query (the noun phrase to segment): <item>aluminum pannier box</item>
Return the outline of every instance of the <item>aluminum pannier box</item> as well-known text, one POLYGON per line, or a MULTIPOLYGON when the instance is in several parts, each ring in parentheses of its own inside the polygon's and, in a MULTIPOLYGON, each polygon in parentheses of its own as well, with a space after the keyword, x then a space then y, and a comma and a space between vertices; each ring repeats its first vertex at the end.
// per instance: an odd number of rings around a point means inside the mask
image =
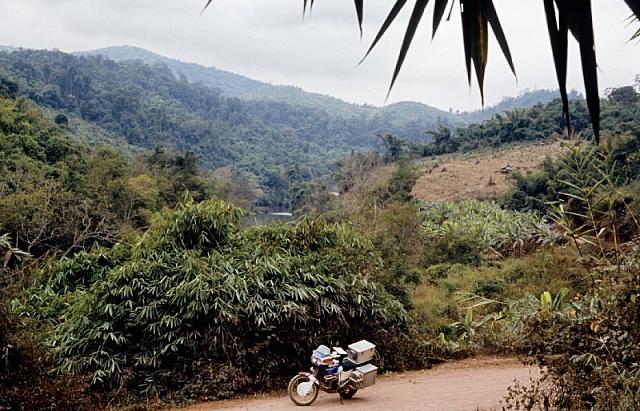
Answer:
POLYGON ((378 368, 371 364, 367 364, 362 366, 357 367, 353 374, 355 374, 359 388, 365 388, 375 384, 377 372, 378 368))
POLYGON ((365 340, 362 340, 348 346, 348 356, 350 360, 359 365, 367 362, 373 360, 375 353, 375 345, 365 340))

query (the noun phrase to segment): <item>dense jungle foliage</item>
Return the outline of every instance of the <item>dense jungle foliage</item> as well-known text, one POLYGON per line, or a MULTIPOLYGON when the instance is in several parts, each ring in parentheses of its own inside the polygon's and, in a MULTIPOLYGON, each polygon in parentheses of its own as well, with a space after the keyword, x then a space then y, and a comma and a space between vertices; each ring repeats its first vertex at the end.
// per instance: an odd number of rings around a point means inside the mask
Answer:
MULTIPOLYGON (((86 377, 86 384, 67 392, 67 402, 81 404, 86 397, 85 389, 93 393, 93 401, 100 401, 100 395, 123 397, 176 399, 220 398, 277 387, 306 364, 306 354, 319 343, 343 344, 362 337, 377 341, 383 370, 399 370, 426 365, 430 347, 413 338, 404 307, 377 282, 384 270, 373 244, 346 226, 306 219, 295 224, 239 228, 240 210, 219 200, 199 202, 190 200, 155 214, 149 230, 111 248, 97 247, 43 267, 33 286, 11 305, 21 327, 39 329, 43 344, 58 361, 58 372, 86 377)), ((21 403, 20 393, 2 398, 0 405, 11 407, 21 403)), ((7 375, 2 387, 19 386, 17 375, 7 375)), ((7 326, 3 331, 11 336, 15 331, 7 326)), ((16 351, 11 344, 6 350, 16 351)))
POLYGON ((625 264, 615 271, 605 265, 592 270, 588 292, 570 301, 556 298, 554 302, 544 308, 523 313, 522 308, 511 307, 509 315, 516 313, 520 316, 519 335, 521 339, 514 344, 547 370, 541 379, 528 387, 520 384, 512 389, 512 393, 506 404, 512 409, 582 409, 605 410, 635 410, 640 402, 640 382, 638 365, 640 360, 638 325, 640 320, 639 297, 640 268, 637 259, 637 244, 625 250, 625 264))
POLYGON ((129 158, 109 147, 99 146, 92 149, 71 139, 64 127, 48 120, 34 104, 23 98, 13 100, 0 97, 0 232, 10 234, 12 244, 38 257, 52 253, 68 255, 97 243, 112 244, 130 231, 148 226, 150 215, 164 207, 176 205, 182 192, 189 191, 194 198, 201 200, 216 194, 248 206, 253 199, 251 191, 243 193, 241 189, 230 190, 227 185, 240 183, 228 178, 224 179, 202 172, 199 167, 199 159, 191 152, 181 155, 172 155, 159 148, 152 153, 129 158))
POLYGON ((408 339, 413 332, 402 303, 383 288, 385 267, 371 242, 344 225, 329 224, 320 219, 285 226, 242 228, 240 209, 210 197, 223 197, 239 204, 252 204, 240 187, 247 183, 200 171, 195 154, 172 155, 159 148, 152 153, 129 157, 107 147, 90 148, 71 139, 65 125, 48 120, 33 103, 23 98, 0 98, 1 231, 0 256, 1 283, 0 338, 3 367, 0 407, 42 409, 57 406, 73 409, 152 398, 187 400, 191 398, 220 398, 277 385, 303 364, 312 344, 332 342, 336 344, 367 336, 379 342, 383 369, 404 369, 426 365, 430 347, 408 339), (236 367, 226 365, 232 356, 236 367))
POLYGON ((350 150, 348 134, 313 135, 351 122, 316 123, 314 112, 280 103, 238 101, 186 81, 167 68, 59 53, 25 51, 0 54, 0 347, 0 409, 85 409, 145 403, 151 407, 206 398, 214 399, 279 388, 295 372, 305 367, 310 349, 319 343, 344 345, 364 337, 378 344, 381 370, 422 369, 434 361, 479 353, 521 354, 546 367, 543 381, 514 387, 505 407, 532 409, 633 409, 640 396, 638 377, 638 246, 640 199, 640 94, 633 86, 611 90, 603 104, 603 137, 599 146, 590 143, 589 117, 581 101, 574 101, 574 128, 581 134, 565 140, 565 150, 536 173, 513 174, 514 189, 504 197, 491 202, 425 203, 412 198, 412 189, 421 171, 420 157, 563 136, 562 108, 557 101, 496 116, 481 124, 432 131, 430 144, 416 143, 388 134, 363 138, 361 149, 377 144, 381 152, 350 150), (294 222, 249 227, 240 211, 261 201, 291 207, 297 218, 294 222), (287 149, 275 130, 286 126, 291 140, 307 157, 287 149), (284 150, 285 162, 259 163, 271 150, 284 150), (97 142, 121 145, 125 153, 97 142), (320 143, 340 148, 329 153, 320 143), (271 192, 260 192, 272 178, 271 192))
MULTIPOLYGON (((43 320, 57 318, 48 341, 61 359, 60 369, 75 374, 90 374, 92 384, 112 389, 124 385, 133 391, 153 396, 179 391, 186 397, 223 397, 230 394, 263 389, 287 377, 305 364, 305 357, 298 355, 323 341, 335 344, 364 336, 381 341, 386 332, 397 338, 406 330, 403 307, 375 282, 380 266, 376 253, 369 242, 356 236, 345 226, 331 225, 319 220, 304 220, 294 225, 242 229, 238 227, 240 210, 221 201, 189 202, 157 214, 149 230, 129 244, 120 244, 111 249, 97 248, 46 268, 32 291, 22 315, 43 320)), ((390 358, 384 367, 391 369, 399 367, 390 358)))
MULTIPOLYGON (((637 278, 640 268, 637 260, 640 201, 637 164, 640 137, 638 109, 640 95, 632 86, 610 91, 603 105, 607 117, 602 121, 609 130, 597 147, 579 136, 566 140, 563 152, 556 159, 547 159, 541 171, 527 174, 513 173, 514 189, 496 203, 465 201, 454 204, 424 204, 411 199, 409 189, 404 204, 384 202, 393 179, 401 175, 410 188, 413 180, 400 170, 416 146, 388 135, 383 141, 387 150, 383 157, 357 155, 341 160, 335 175, 343 193, 333 213, 338 218, 353 222, 361 230, 370 234, 395 277, 386 283, 408 293, 411 318, 418 329, 431 336, 435 351, 444 356, 474 353, 518 353, 545 369, 543 380, 529 385, 527 380, 513 387, 504 405, 506 409, 636 409, 640 395, 638 380, 638 301, 637 278), (379 162, 401 160, 392 172, 380 172, 379 162)), ((500 131, 493 119, 480 127, 500 131)), ((527 113, 539 113, 540 107, 535 107, 527 113)), ((560 131, 544 131, 558 137, 560 131)), ((500 136, 493 144, 507 140, 500 136)))
POLYGON ((547 161, 544 172, 528 176, 516 175, 517 187, 504 201, 507 206, 523 206, 521 200, 524 189, 540 188, 529 192, 534 200, 523 204, 545 204, 537 212, 549 216, 565 239, 567 248, 574 250, 573 266, 586 273, 572 279, 567 288, 556 288, 556 294, 547 292, 520 300, 475 292, 462 294, 461 298, 469 313, 481 306, 487 316, 457 323, 462 336, 474 338, 482 344, 509 346, 526 355, 545 370, 542 379, 529 386, 521 384, 513 388, 506 404, 508 409, 556 409, 635 410, 640 398, 640 385, 638 377, 638 349, 640 338, 637 332, 640 315, 638 308, 638 278, 640 266, 637 256, 640 227, 638 220, 638 176, 633 166, 638 154, 638 132, 631 132, 604 140, 600 147, 578 145, 568 149, 557 159, 547 161))
MULTIPOLYGON (((171 146, 180 152, 191 151, 197 154, 208 169, 230 166, 257 184, 264 192, 260 204, 277 209, 289 208, 287 174, 296 165, 304 164, 307 179, 329 176, 331 162, 340 156, 356 151, 378 148, 378 134, 394 133, 424 141, 425 132, 436 128, 439 123, 448 126, 455 124, 447 113, 425 119, 421 107, 413 118, 405 119, 399 114, 412 111, 411 103, 387 108, 374 115, 365 114, 342 116, 330 115, 325 110, 277 101, 245 100, 221 95, 219 90, 189 82, 184 74, 176 73, 164 65, 148 65, 140 61, 116 62, 101 56, 78 57, 60 52, 23 50, 0 53, 0 76, 12 95, 25 96, 41 106, 68 116, 76 116, 135 147, 151 149, 157 146, 171 146)), ((112 142, 114 146, 124 149, 119 140, 112 142)))
MULTIPOLYGON (((425 130, 430 129, 439 122, 450 124, 463 124, 457 115, 434 108, 424 104, 415 102, 390 104, 382 107, 349 103, 331 96, 308 92, 293 86, 275 85, 254 80, 235 73, 191 63, 187 63, 162 56, 141 48, 126 46, 116 46, 73 54, 84 56, 95 56, 100 55, 119 62, 138 60, 150 65, 166 65, 176 73, 182 73, 190 82, 202 84, 213 89, 218 89, 225 97, 236 97, 246 101, 255 101, 285 103, 290 106, 323 111, 332 117, 351 119, 356 118, 369 118, 373 124, 378 124, 381 133, 385 129, 412 139, 420 140, 425 130)), ((543 98, 547 95, 533 95, 528 98, 543 98)), ((556 92, 553 98, 557 98, 556 92)))
MULTIPOLYGON (((558 99, 546 104, 537 104, 530 108, 519 108, 495 115, 487 121, 453 129, 441 126, 435 131, 430 131, 431 141, 425 145, 404 139, 400 136, 386 136, 387 152, 391 153, 391 159, 396 160, 403 155, 415 158, 475 150, 482 148, 496 148, 504 145, 543 140, 566 135, 566 127, 562 113, 562 104, 558 99)), ((640 78, 636 78, 636 85, 617 88, 608 90, 606 98, 602 100, 601 129, 605 139, 613 136, 636 135, 640 130, 640 78)), ((593 136, 589 113, 583 100, 571 100, 571 120, 574 133, 586 140, 592 140, 593 136)))

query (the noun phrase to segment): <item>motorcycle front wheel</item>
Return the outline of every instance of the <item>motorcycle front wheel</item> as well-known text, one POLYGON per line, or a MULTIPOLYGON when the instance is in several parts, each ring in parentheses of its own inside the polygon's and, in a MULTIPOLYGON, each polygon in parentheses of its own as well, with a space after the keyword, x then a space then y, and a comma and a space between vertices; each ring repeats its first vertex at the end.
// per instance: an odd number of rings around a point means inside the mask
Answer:
POLYGON ((311 381, 307 376, 297 375, 291 379, 288 386, 288 393, 291 400, 298 406, 309 406, 316 400, 319 390, 317 385, 311 381))

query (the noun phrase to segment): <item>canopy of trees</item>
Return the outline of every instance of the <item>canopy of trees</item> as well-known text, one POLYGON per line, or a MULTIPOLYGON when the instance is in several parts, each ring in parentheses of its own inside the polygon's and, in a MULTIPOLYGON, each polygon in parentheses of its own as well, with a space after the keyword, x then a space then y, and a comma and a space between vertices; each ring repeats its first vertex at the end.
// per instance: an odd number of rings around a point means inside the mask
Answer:
MULTIPOLYGON (((515 109, 502 114, 497 114, 487 121, 455 129, 440 127, 437 131, 429 132, 432 141, 425 145, 409 141, 393 136, 387 136, 383 138, 384 145, 392 160, 397 160, 401 155, 418 156, 429 156, 488 147, 497 147, 501 145, 542 140, 555 136, 565 136, 565 124, 561 100, 557 99, 547 104, 537 104, 528 109, 515 109)), ((610 90, 602 103, 601 130, 604 137, 631 135, 636 137, 640 132, 640 94, 631 86, 610 90)), ((581 100, 573 100, 571 108, 571 120, 574 132, 588 140, 593 138, 594 134, 586 104, 581 100)))
POLYGON ((98 147, 93 150, 70 139, 63 127, 48 121, 32 103, 23 98, 12 100, 0 97, 0 232, 9 234, 11 243, 37 257, 54 252, 69 254, 97 243, 111 244, 128 231, 148 226, 151 214, 163 207, 176 205, 182 192, 189 191, 194 198, 203 199, 219 191, 220 184, 213 178, 200 174, 198 158, 192 153, 175 156, 158 149, 152 154, 130 159, 110 147, 98 147))
MULTIPOLYGON (((0 76, 5 94, 26 96, 39 105, 70 116, 75 116, 96 127, 112 141, 112 145, 131 151, 131 147, 151 149, 159 145, 170 146, 179 152, 191 151, 197 154, 206 168, 232 167, 264 189, 262 204, 275 208, 289 208, 287 172, 297 164, 305 164, 310 177, 329 176, 331 161, 354 150, 369 150, 378 147, 377 133, 391 132, 419 139, 439 122, 450 126, 454 124, 450 116, 442 111, 442 118, 435 115, 421 117, 425 106, 413 107, 393 106, 371 115, 367 113, 357 116, 333 116, 322 110, 283 102, 249 101, 221 96, 219 91, 197 84, 189 83, 183 75, 178 75, 166 66, 149 66, 140 61, 117 62, 101 57, 78 57, 59 52, 39 51, 0 52, 0 76), (404 113, 408 108, 416 112, 409 121, 404 113)), ((64 124, 65 120, 60 116, 57 120, 64 124)))

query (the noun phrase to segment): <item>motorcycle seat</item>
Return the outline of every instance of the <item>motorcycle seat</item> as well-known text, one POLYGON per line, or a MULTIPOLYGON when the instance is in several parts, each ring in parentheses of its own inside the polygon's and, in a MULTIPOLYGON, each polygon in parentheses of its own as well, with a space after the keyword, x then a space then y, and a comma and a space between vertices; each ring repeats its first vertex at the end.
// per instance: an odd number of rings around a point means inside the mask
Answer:
POLYGON ((345 358, 342 362, 343 370, 346 371, 354 370, 357 366, 357 364, 348 358, 345 358))

